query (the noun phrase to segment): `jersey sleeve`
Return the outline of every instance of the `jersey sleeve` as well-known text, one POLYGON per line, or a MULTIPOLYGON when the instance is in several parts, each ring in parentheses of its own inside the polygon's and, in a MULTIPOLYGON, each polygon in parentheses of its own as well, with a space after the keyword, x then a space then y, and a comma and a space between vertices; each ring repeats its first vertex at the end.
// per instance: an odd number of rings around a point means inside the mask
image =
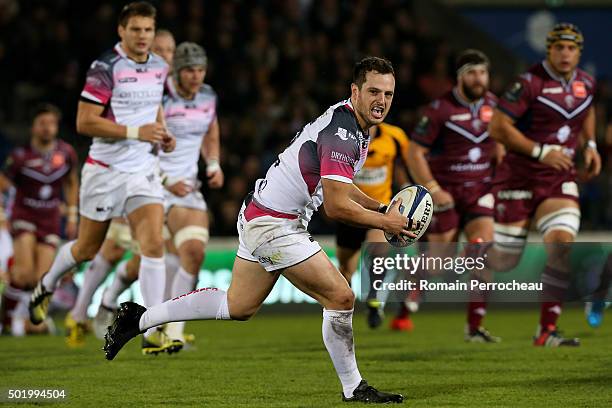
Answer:
POLYGON ((441 125, 440 123, 441 119, 440 110, 441 109, 439 101, 435 101, 426 108, 420 118, 411 134, 411 139, 418 144, 428 148, 432 147, 438 136, 441 125))
POLYGON ((532 75, 528 73, 523 75, 513 82, 511 84, 506 90, 498 101, 497 108, 498 109, 508 115, 513 119, 516 120, 523 116, 531 104, 532 94, 531 90, 532 84, 532 75))
POLYGON ((347 129, 340 127, 332 127, 328 126, 319 133, 317 145, 317 153, 320 165, 320 174, 321 178, 325 178, 346 183, 352 183, 354 176, 354 167, 360 158, 360 153, 358 143, 354 138, 354 134, 350 134, 347 129))
POLYGON ((92 64, 87 72, 85 85, 81 93, 81 99, 87 102, 102 105, 106 105, 111 97, 113 88, 112 66, 107 63, 96 59, 92 64))

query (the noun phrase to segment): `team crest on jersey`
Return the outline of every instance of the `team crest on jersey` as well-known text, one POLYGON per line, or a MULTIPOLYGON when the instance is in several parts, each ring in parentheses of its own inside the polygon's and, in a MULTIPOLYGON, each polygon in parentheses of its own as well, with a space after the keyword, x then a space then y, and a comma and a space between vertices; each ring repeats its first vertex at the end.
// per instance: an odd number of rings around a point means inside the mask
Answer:
POLYGON ((510 102, 517 102, 519 99, 522 93, 524 88, 521 82, 517 81, 512 84, 504 94, 504 98, 510 102))
POLYGON ((479 113, 480 119, 481 121, 486 123, 490 122, 491 119, 493 114, 493 110, 490 106, 486 105, 482 106, 479 113))
POLYGON ((588 95, 587 94, 586 88, 584 82, 580 81, 574 81, 572 84, 572 91, 573 95, 577 98, 584 98, 588 95))
POLYGON ((51 186, 46 184, 42 186, 39 191, 39 198, 42 200, 48 200, 51 196, 53 191, 51 186))
POLYGON ((468 153, 468 156, 469 160, 473 163, 477 162, 482 156, 482 152, 481 148, 477 147, 473 147, 475 148, 470 149, 468 153))
POLYGON ((571 131, 571 128, 567 125, 562 126, 564 127, 559 128, 556 135, 557 139, 560 143, 565 143, 568 139, 570 135, 571 131))

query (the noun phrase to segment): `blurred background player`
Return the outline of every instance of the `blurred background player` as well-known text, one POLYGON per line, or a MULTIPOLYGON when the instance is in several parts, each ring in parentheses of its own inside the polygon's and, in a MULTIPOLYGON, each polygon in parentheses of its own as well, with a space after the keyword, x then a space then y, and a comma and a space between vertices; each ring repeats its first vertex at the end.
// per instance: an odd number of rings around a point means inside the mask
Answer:
POLYGON ((62 115, 54 105, 44 104, 36 108, 33 114, 30 145, 17 148, 10 154, 0 175, 0 187, 4 191, 12 184, 16 190, 16 196, 11 212, 10 225, 14 251, 13 261, 9 271, 9 283, 6 288, 3 301, 5 314, 13 314, 13 328, 17 336, 33 329, 26 324, 28 319, 27 304, 33 289, 45 271, 49 269, 60 241, 62 219, 61 206, 65 202, 68 214, 65 229, 67 237, 71 240, 76 234, 77 224, 78 174, 78 162, 76 154, 72 147, 58 138, 59 124, 62 115))
MULTIPOLYGON (((489 58, 479 50, 467 49, 459 55, 456 62, 457 86, 427 107, 411 135, 412 144, 409 153, 411 175, 416 182, 423 185, 431 192, 434 204, 434 215, 427 231, 428 249, 429 256, 456 256, 460 231, 464 232, 469 242, 491 242, 493 238, 493 216, 494 200, 491 190, 492 175, 497 158, 497 147, 495 141, 490 138, 487 128, 498 99, 488 91, 489 81, 489 58)), ((496 342, 500 339, 492 335, 480 325, 486 312, 486 300, 484 294, 468 303, 467 320, 465 336, 467 341, 480 342, 496 342)), ((410 329, 409 310, 405 302, 400 305, 400 313, 392 323, 392 328, 400 330, 410 329)))
POLYGON ((112 360, 128 340, 147 328, 174 321, 203 319, 232 320, 247 320, 256 313, 282 273, 295 286, 315 299, 323 306, 323 339, 342 385, 342 401, 357 401, 374 403, 403 402, 402 395, 380 392, 363 380, 357 366, 353 341, 352 319, 354 303, 354 295, 346 280, 334 266, 319 245, 308 233, 307 226, 314 211, 324 202, 327 215, 334 219, 367 228, 383 228, 388 233, 415 236, 408 228, 409 220, 398 212, 398 202, 385 215, 378 212, 385 205, 363 194, 351 181, 366 160, 369 142, 368 128, 382 123, 390 108, 395 86, 394 71, 389 61, 369 56, 355 65, 350 98, 333 105, 322 115, 298 132, 289 146, 270 167, 265 178, 257 180, 254 193, 247 195, 238 219, 239 246, 232 273, 232 281, 227 292, 214 288, 204 288, 178 297, 149 309, 130 302, 123 303, 113 324, 108 331, 104 348, 107 359, 112 360))
MULTIPOLYGON (((200 190, 200 183, 198 179, 198 161, 200 154, 207 164, 206 171, 209 188, 220 188, 223 184, 223 173, 219 163, 220 148, 219 125, 216 116, 216 105, 217 97, 213 89, 204 83, 207 64, 206 53, 202 47, 194 43, 184 42, 177 47, 174 57, 174 83, 164 98, 164 112, 168 127, 177 140, 176 148, 173 152, 160 155, 160 166, 165 190, 166 222, 173 244, 179 255, 180 265, 171 283, 168 299, 193 291, 197 285, 197 278, 204 259, 205 249, 209 237, 207 207, 200 190)), ((171 339, 185 343, 184 322, 175 322, 166 325, 166 333, 171 339)), ((115 305, 119 290, 110 289, 103 295, 103 306, 107 308, 115 305)), ((135 279, 128 268, 125 275, 118 273, 114 280, 130 281, 135 279)), ((112 287, 118 289, 124 286, 119 282, 113 282, 112 287)))
MULTIPOLYGON (((158 172, 158 153, 160 149, 169 151, 174 148, 175 140, 166 130, 161 103, 168 66, 162 58, 150 52, 154 36, 156 9, 148 2, 135 2, 125 6, 119 14, 118 31, 121 41, 91 64, 77 110, 77 132, 94 138, 83 171, 80 195, 80 221, 78 238, 62 247, 49 270, 34 290, 30 304, 30 319, 35 324, 46 317, 49 300, 60 278, 73 267, 94 257, 101 247, 112 219, 126 215, 141 252, 140 272, 140 284, 144 302, 151 305, 161 303, 164 298, 165 273, 162 232, 163 220, 163 188, 158 172)), ((169 347, 160 330, 152 329, 145 336, 143 349, 160 351, 169 347)))
MULTIPOLYGON (((370 128, 370 144, 367 158, 362 169, 354 176, 353 183, 368 196, 382 203, 390 203, 392 196, 392 187, 396 174, 395 170, 398 163, 401 163, 406 171, 408 170, 408 148, 409 144, 407 136, 401 128, 384 123, 370 128)), ((358 265, 360 249, 363 242, 381 243, 379 248, 385 250, 384 256, 388 247, 382 230, 376 229, 366 229, 355 227, 337 222, 336 231, 337 258, 339 262, 339 270, 349 283, 358 265)), ((366 301, 368 309, 367 323, 372 329, 381 325, 383 318, 383 300, 377 298, 376 292, 372 289, 366 301)), ((371 282, 381 277, 375 277, 365 258, 362 273, 369 270, 371 282)), ((407 182, 405 173, 400 171, 404 179, 398 184, 403 185, 407 182)), ((376 254, 369 251, 369 256, 376 256, 376 254)), ((372 250, 379 247, 373 245, 372 250)))
POLYGON ((557 321, 562 309, 562 302, 569 283, 569 243, 573 242, 579 230, 581 217, 578 201, 579 196, 574 159, 577 149, 582 149, 586 168, 585 178, 596 176, 602 167, 595 140, 595 112, 592 104, 595 87, 594 79, 578 67, 584 38, 577 26, 560 22, 547 35, 547 58, 520 76, 501 97, 490 124, 491 136, 506 147, 508 151, 496 174, 495 181, 496 199, 494 256, 489 255, 489 262, 500 262, 494 269, 510 269, 518 263, 525 244, 529 227, 533 222, 543 238, 548 255, 546 266, 541 278, 543 289, 540 320, 533 345, 554 347, 579 345, 578 338, 563 338, 557 330, 557 321))
MULTIPOLYGON (((216 112, 217 96, 211 86, 204 83, 207 65, 207 58, 204 48, 194 43, 184 42, 177 47, 174 57, 174 88, 170 88, 164 98, 164 114, 169 129, 178 141, 175 151, 160 155, 160 166, 164 180, 165 194, 166 222, 180 260, 180 266, 173 279, 169 297, 174 297, 192 291, 196 288, 199 271, 204 260, 205 248, 209 238, 207 205, 200 191, 200 183, 198 179, 198 160, 200 155, 206 162, 206 175, 209 187, 217 189, 222 187, 224 178, 220 164, 220 133, 216 112)), ((167 333, 173 339, 185 342, 183 332, 184 322, 168 324, 167 333)))
MULTIPOLYGON (((83 281, 73 308, 66 317, 65 325, 67 332, 67 342, 69 346, 78 346, 83 344, 88 327, 87 322, 87 309, 96 290, 104 280, 110 271, 117 265, 116 272, 119 276, 119 283, 123 283, 120 287, 108 289, 112 292, 106 295, 112 297, 114 292, 118 291, 122 292, 128 286, 130 281, 127 277, 128 270, 136 270, 140 267, 137 260, 131 261, 128 265, 128 259, 118 265, 128 250, 134 254, 138 252, 137 244, 132 237, 128 222, 124 217, 114 219, 111 223, 104 242, 100 250, 84 273, 83 281)), ((161 56, 171 68, 175 49, 175 43, 173 35, 167 30, 160 29, 156 31, 151 49, 153 53, 161 56)), ((116 311, 116 306, 106 306, 103 301, 94 320, 94 330, 97 336, 102 338, 116 311)), ((166 253, 165 259, 167 279, 167 285, 172 282, 178 267, 178 257, 173 253, 166 253)), ((166 92, 170 88, 172 80, 169 74, 166 84, 166 92)))
POLYGON ((593 292, 591 301, 585 303, 585 313, 588 324, 594 328, 601 326, 605 309, 611 304, 606 301, 609 290, 612 283, 612 253, 609 253, 601 272, 599 285, 597 287, 593 292))

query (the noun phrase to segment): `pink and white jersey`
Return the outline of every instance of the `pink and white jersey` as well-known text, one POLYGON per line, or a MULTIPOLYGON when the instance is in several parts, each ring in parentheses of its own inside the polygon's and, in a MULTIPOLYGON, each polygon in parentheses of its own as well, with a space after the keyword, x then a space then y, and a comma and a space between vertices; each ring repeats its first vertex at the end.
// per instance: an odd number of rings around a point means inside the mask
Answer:
MULTIPOLYGON (((162 99, 165 82, 169 67, 163 59, 155 54, 150 53, 146 62, 139 63, 129 58, 118 43, 115 47, 93 62, 88 71, 84 88, 81 94, 81 99, 87 102, 105 106, 103 117, 125 126, 140 126, 155 122, 162 99)), ((94 159, 107 164, 121 171, 133 173, 155 166, 156 159, 154 147, 149 143, 136 140, 129 140, 95 137, 88 153, 94 159)))
POLYGON ((291 143, 279 156, 277 160, 269 169, 265 178, 257 180, 254 193, 255 201, 274 211, 298 216, 304 225, 308 224, 313 213, 323 202, 321 179, 325 178, 351 184, 354 176, 362 167, 366 159, 369 145, 369 136, 360 126, 355 115, 353 107, 349 99, 332 106, 314 121, 308 124, 296 135, 291 143))
POLYGON ((216 118, 216 110, 217 96, 211 86, 204 84, 192 100, 188 100, 182 97, 172 88, 167 87, 167 92, 163 99, 164 115, 169 130, 176 138, 176 149, 170 153, 160 152, 160 167, 165 174, 169 176, 195 180, 198 172, 198 161, 200 154, 200 149, 204 137, 207 133, 210 125, 216 118))

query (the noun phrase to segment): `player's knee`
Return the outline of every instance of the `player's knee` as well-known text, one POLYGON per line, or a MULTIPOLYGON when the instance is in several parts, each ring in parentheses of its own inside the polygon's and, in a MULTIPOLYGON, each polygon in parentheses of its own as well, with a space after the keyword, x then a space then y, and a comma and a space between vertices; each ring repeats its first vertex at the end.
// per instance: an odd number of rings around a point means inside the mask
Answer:
POLYGON ((348 310, 353 309, 355 298, 353 291, 347 286, 340 289, 336 290, 331 297, 329 306, 325 307, 332 310, 348 310))
POLYGON ((163 239, 160 234, 160 237, 154 236, 149 236, 139 242, 140 252, 143 256, 159 258, 163 256, 164 252, 164 243, 163 239))
POLYGON ((491 250, 487 251, 487 264, 496 271, 503 272, 508 271, 516 267, 520 261, 522 253, 526 243, 528 232, 526 228, 519 227, 501 224, 495 224, 494 243, 491 250))
POLYGON ((231 320, 243 321, 247 321, 251 319, 257 312, 257 308, 237 307, 232 308, 230 305, 229 309, 231 320))
POLYGON ((180 254, 182 258, 183 263, 188 266, 188 271, 190 272, 193 270, 198 270, 202 264, 204 259, 204 247, 202 243, 198 241, 194 240, 190 240, 183 243, 180 249, 180 254))

